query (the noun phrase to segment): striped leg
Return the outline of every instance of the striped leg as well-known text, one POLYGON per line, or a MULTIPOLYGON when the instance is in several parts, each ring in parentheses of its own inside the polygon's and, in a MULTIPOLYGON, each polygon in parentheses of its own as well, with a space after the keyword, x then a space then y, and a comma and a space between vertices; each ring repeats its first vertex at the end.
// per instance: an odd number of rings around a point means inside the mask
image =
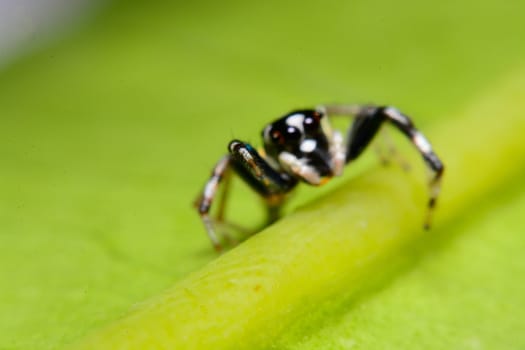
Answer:
POLYGON ((229 148, 232 159, 232 167, 239 176, 254 190, 264 199, 267 211, 267 221, 263 228, 268 225, 276 221, 280 215, 280 210, 286 194, 295 187, 298 181, 287 174, 275 170, 250 144, 237 140, 230 141, 229 148))
POLYGON ((425 224, 425 228, 428 229, 431 223, 431 211, 435 206, 440 192, 442 176, 444 171, 444 166, 440 159, 434 152, 430 143, 424 135, 420 131, 416 129, 409 117, 403 114, 394 107, 385 107, 379 109, 379 113, 381 114, 407 136, 416 147, 421 154, 431 174, 431 178, 429 183, 430 193, 430 198, 428 204, 429 210, 425 224))
MULTIPOLYGON (((246 235, 253 234, 256 230, 248 230, 237 225, 224 221, 224 215, 225 204, 228 194, 228 185, 232 171, 238 175, 260 195, 264 198, 267 207, 268 219, 267 224, 274 222, 279 216, 279 210, 287 192, 288 192, 297 184, 297 180, 285 174, 280 173, 273 169, 261 155, 252 147, 248 144, 234 139, 229 146, 230 154, 223 157, 214 168, 211 176, 207 182, 201 195, 196 202, 196 206, 215 250, 220 251, 222 247, 216 230, 217 226, 222 226, 242 232, 246 235), (224 191, 220 199, 216 218, 211 217, 210 210, 222 183, 224 191)), ((221 232, 227 240, 234 241, 226 232, 221 232)))
POLYGON ((369 144, 380 128, 384 121, 388 121, 408 137, 422 156, 427 166, 431 173, 431 179, 429 183, 430 193, 430 198, 428 204, 429 209, 425 224, 426 229, 430 228, 432 210, 435 206, 439 194, 444 167, 440 159, 434 152, 431 145, 424 135, 416 128, 409 117, 403 114, 395 108, 389 106, 385 107, 350 105, 333 105, 331 106, 322 106, 328 115, 350 115, 355 116, 355 120, 348 132, 348 136, 346 158, 347 163, 357 158, 369 144))
MULTIPOLYGON (((201 195, 195 203, 202 221, 205 227, 210 240, 212 244, 217 251, 221 251, 222 247, 217 236, 214 224, 214 221, 209 214, 213 201, 217 194, 221 181, 226 177, 230 176, 229 168, 231 159, 229 155, 226 155, 215 165, 210 178, 207 182, 201 195)), ((221 207, 219 210, 219 219, 222 219, 223 213, 224 201, 221 201, 221 207)), ((229 182, 229 178, 225 181, 229 182)))

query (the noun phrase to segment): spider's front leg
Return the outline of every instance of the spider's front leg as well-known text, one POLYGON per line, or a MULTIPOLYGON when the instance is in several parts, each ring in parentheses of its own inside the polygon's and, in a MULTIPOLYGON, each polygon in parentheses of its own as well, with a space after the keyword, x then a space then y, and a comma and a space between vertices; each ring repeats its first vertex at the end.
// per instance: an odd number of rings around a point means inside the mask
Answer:
MULTIPOLYGON (((210 213, 211 207, 219 189, 221 182, 227 182, 232 169, 238 175, 264 199, 267 207, 268 218, 267 225, 278 219, 279 214, 279 210, 286 194, 297 184, 297 180, 284 173, 281 173, 272 168, 264 158, 249 144, 236 140, 229 143, 228 149, 230 153, 222 158, 213 169, 211 177, 206 184, 202 193, 196 203, 197 209, 211 241, 216 250, 220 251, 222 248, 216 229, 216 224, 223 222, 222 214, 225 204, 224 200, 220 202, 219 215, 215 218, 211 218, 210 213)), ((223 199, 228 195, 225 192, 223 199)))
POLYGON ((434 152, 430 143, 427 139, 414 125, 411 119, 395 108, 390 106, 383 107, 362 105, 330 105, 317 107, 329 115, 345 115, 354 116, 355 119, 348 133, 346 156, 347 163, 355 159, 361 154, 371 141, 385 121, 389 122, 408 137, 422 156, 427 166, 431 173, 431 179, 429 183, 430 193, 428 214, 425 223, 425 228, 429 229, 431 221, 431 213, 436 204, 439 194, 444 167, 442 162, 434 152))

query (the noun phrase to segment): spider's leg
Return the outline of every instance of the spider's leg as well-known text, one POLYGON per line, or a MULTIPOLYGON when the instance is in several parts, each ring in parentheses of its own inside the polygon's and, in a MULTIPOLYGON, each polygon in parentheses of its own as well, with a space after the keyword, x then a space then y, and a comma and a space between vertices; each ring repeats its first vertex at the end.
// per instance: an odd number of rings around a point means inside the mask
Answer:
POLYGON ((333 130, 329 139, 330 151, 330 155, 332 160, 332 164, 334 172, 334 175, 339 176, 343 173, 343 169, 346 162, 346 152, 344 143, 344 139, 342 135, 338 130, 333 130))
POLYGON ((380 143, 374 144, 376 152, 380 160, 383 165, 389 165, 393 160, 405 171, 410 171, 411 167, 410 163, 399 153, 396 147, 390 134, 388 129, 384 128, 380 128, 379 132, 380 134, 380 143))
POLYGON ((340 115, 353 115, 355 119, 348 133, 348 137, 346 157, 347 163, 357 158, 369 144, 380 128, 384 121, 388 121, 409 138, 421 155, 431 173, 431 179, 429 184, 430 190, 430 198, 428 204, 429 209, 427 218, 425 224, 425 228, 429 228, 431 219, 431 211, 435 206, 440 190, 440 186, 444 168, 443 164, 439 158, 434 152, 430 143, 426 138, 414 125, 410 118, 395 108, 390 106, 382 107, 362 105, 332 105, 319 107, 329 114, 340 115))
POLYGON ((231 180, 232 176, 231 175, 231 169, 227 169, 224 173, 222 179, 222 187, 217 210, 216 219, 219 221, 224 221, 225 215, 226 206, 229 196, 230 192, 231 180))
POLYGON ((280 209, 287 193, 291 191, 297 183, 296 179, 291 177, 284 172, 280 172, 274 169, 251 145, 237 140, 230 142, 229 148, 232 159, 232 166, 236 173, 264 199, 267 207, 267 222, 266 226, 276 221, 280 215, 280 209))
MULTIPOLYGON (((274 170, 256 150, 248 144, 235 140, 230 143, 229 148, 230 154, 225 156, 216 164, 209 179, 196 203, 197 208, 211 241, 216 250, 220 251, 222 247, 217 232, 217 226, 227 227, 248 233, 252 233, 236 224, 225 222, 224 214, 228 193, 230 178, 232 170, 237 174, 260 195, 264 198, 268 209, 268 224, 278 219, 279 209, 284 199, 286 193, 294 187, 298 181, 286 175, 274 170), (215 218, 211 217, 210 210, 219 190, 220 184, 224 184, 223 193, 219 201, 218 213, 215 218)), ((234 239, 224 232, 224 237, 231 241, 234 239)))
MULTIPOLYGON (((210 216, 210 212, 211 206, 217 194, 221 181, 226 177, 227 179, 230 175, 229 169, 231 160, 231 156, 227 155, 222 158, 215 166, 209 179, 206 184, 202 193, 195 203, 196 206, 202 221, 205 227, 210 240, 212 244, 217 251, 221 251, 222 247, 217 236, 215 228, 214 221, 210 216)), ((222 218, 223 213, 224 201, 221 200, 221 207, 219 210, 219 214, 222 218)), ((228 178, 227 183, 230 182, 228 178)), ((228 195, 225 192, 224 195, 228 195)))

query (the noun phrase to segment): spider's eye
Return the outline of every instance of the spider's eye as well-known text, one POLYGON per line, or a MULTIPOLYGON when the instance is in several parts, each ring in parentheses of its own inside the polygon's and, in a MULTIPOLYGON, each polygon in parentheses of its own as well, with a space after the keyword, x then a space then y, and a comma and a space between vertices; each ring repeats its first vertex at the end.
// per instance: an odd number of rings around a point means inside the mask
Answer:
POLYGON ((304 124, 305 130, 309 131, 313 131, 318 129, 320 125, 320 120, 322 116, 321 112, 315 111, 306 117, 304 120, 304 124))
POLYGON ((300 140, 301 136, 301 132, 295 127, 289 126, 286 131, 286 140, 289 141, 295 141, 300 140))
POLYGON ((284 142, 284 137, 280 131, 278 130, 273 130, 270 134, 272 141, 276 142, 274 143, 283 144, 284 142))

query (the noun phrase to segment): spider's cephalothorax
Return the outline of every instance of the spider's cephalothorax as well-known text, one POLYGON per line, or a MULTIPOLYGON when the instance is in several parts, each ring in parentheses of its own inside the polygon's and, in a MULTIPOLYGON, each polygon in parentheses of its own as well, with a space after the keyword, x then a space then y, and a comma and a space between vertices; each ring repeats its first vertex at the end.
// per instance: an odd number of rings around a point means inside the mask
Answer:
MULTIPOLYGON (((217 217, 211 218, 209 214, 211 205, 217 193, 219 185, 224 179, 228 180, 231 174, 230 168, 264 198, 268 209, 268 224, 279 218, 279 209, 287 194, 301 181, 313 185, 322 185, 331 178, 342 174, 344 165, 357 158, 368 145, 385 121, 391 123, 410 139, 421 154, 427 166, 432 173, 430 184, 429 214, 424 225, 427 229, 430 224, 430 213, 435 205, 440 189, 440 183, 444 167, 427 140, 414 126, 410 118, 392 107, 383 107, 364 105, 326 105, 314 109, 296 110, 274 121, 263 129, 264 152, 259 153, 250 144, 237 140, 230 141, 229 154, 223 157, 216 165, 196 205, 214 247, 218 250, 222 247, 216 229, 217 222, 225 226, 224 215, 225 196, 221 199, 217 217), (331 128, 328 116, 351 116, 355 119, 344 138, 340 132, 331 128)), ((229 181, 225 181, 225 188, 229 181)))
POLYGON ((314 110, 298 110, 290 113, 268 125, 263 129, 262 134, 264 141, 264 149, 270 164, 277 170, 286 172, 297 178, 313 185, 318 185, 325 179, 329 178, 336 174, 337 169, 334 163, 334 148, 330 147, 333 142, 333 133, 330 127, 329 122, 322 111, 314 110))

